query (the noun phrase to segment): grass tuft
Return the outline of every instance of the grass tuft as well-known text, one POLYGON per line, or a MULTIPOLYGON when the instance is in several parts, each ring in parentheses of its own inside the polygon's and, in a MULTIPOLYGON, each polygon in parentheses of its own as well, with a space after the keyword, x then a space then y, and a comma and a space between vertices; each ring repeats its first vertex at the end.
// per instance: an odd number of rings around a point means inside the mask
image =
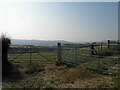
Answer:
POLYGON ((71 82, 69 83, 74 83, 75 80, 79 78, 86 78, 84 77, 88 75, 88 74, 85 67, 86 66, 80 65, 74 68, 69 68, 66 72, 62 74, 62 78, 61 78, 64 82, 68 83, 71 82))
POLYGON ((26 68, 26 69, 25 73, 30 74, 37 73, 44 70, 44 66, 38 63, 32 63, 31 65, 27 65, 26 68))

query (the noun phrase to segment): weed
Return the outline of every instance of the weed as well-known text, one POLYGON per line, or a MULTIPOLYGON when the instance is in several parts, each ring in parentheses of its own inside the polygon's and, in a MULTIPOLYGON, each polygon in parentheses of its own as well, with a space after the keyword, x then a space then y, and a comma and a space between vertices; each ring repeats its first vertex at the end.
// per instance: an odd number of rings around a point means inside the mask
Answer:
POLYGON ((32 63, 31 65, 27 65, 27 68, 25 72, 29 74, 36 73, 37 73, 44 70, 44 66, 40 64, 36 63, 32 63))

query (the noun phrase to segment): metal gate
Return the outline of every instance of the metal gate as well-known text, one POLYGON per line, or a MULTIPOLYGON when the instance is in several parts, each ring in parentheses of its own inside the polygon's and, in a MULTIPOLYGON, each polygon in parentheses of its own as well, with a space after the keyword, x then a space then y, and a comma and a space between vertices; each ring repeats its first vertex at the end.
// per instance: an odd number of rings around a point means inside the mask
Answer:
POLYGON ((40 64, 49 63, 54 63, 56 58, 56 50, 55 52, 56 48, 54 47, 44 47, 29 45, 22 45, 24 46, 20 45, 14 45, 16 46, 12 46, 10 47, 8 57, 11 62, 16 63, 29 63, 31 66, 32 62, 42 63, 40 64))

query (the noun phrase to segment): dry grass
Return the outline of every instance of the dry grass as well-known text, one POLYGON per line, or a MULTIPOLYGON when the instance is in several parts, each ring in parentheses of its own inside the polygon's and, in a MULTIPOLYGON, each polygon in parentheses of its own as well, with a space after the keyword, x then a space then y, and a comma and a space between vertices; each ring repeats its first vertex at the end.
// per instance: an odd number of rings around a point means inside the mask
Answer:
POLYGON ((112 87, 112 78, 110 76, 106 76, 97 74, 90 73, 85 67, 84 65, 80 65, 76 67, 72 68, 64 66, 48 65, 50 64, 46 65, 45 64, 44 70, 38 73, 34 73, 30 74, 22 73, 25 74, 24 78, 21 80, 17 82, 5 83, 4 84, 5 87, 13 87, 11 86, 18 87, 34 87, 38 88, 36 87, 47 88, 90 88, 107 87, 112 87))
POLYGON ((83 79, 87 77, 88 77, 88 73, 86 69, 83 65, 80 65, 74 68, 70 68, 65 70, 64 73, 63 73, 59 76, 61 76, 61 80, 62 82, 71 83, 75 83, 73 82, 79 78, 83 78, 83 79))

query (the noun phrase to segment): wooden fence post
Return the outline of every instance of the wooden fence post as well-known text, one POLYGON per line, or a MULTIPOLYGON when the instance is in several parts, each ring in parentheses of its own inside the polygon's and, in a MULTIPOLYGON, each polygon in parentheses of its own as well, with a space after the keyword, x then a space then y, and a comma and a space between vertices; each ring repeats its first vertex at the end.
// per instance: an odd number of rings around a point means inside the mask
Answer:
POLYGON ((109 46, 110 43, 110 40, 108 40, 108 48, 110 48, 110 44, 109 46))
POLYGON ((32 45, 30 45, 29 49, 30 47, 30 64, 31 66, 32 58, 32 45))
POLYGON ((61 43, 58 43, 58 52, 57 59, 58 57, 58 62, 61 62, 62 58, 61 45, 61 43))
POLYGON ((95 45, 91 44, 91 55, 94 55, 94 46, 95 45))
POLYGON ((101 51, 102 49, 102 45, 103 43, 101 41, 101 51))
POLYGON ((77 57, 78 59, 77 54, 77 44, 75 47, 75 60, 77 63, 77 57))

